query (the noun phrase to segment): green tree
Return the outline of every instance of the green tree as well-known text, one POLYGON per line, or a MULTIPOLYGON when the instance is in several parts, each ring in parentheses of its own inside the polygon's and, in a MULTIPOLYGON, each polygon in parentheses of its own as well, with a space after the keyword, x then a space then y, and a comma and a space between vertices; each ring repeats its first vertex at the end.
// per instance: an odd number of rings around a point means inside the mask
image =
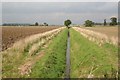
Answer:
POLYGON ((88 27, 92 27, 94 24, 95 23, 89 20, 86 20, 85 22, 85 26, 88 27))
POLYGON ((35 24, 35 26, 38 26, 39 25, 37 21, 35 24))
POLYGON ((71 20, 67 19, 69 20, 65 20, 64 23, 64 25, 68 27, 69 29, 70 27, 68 26, 72 23, 71 20))
POLYGON ((110 19, 111 21, 110 25, 115 26, 113 25, 117 25, 117 18, 115 17, 111 17, 110 19))
POLYGON ((107 25, 106 20, 105 18, 104 20, 104 26, 106 26, 107 25))
POLYGON ((46 23, 44 23, 44 26, 48 26, 48 24, 46 23))

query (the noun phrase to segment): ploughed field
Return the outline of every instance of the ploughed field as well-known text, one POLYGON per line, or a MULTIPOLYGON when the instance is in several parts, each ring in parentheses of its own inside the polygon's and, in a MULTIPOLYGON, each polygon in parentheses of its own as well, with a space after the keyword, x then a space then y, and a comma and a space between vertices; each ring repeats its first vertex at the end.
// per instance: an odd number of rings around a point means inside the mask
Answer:
POLYGON ((37 26, 29 27, 17 27, 11 26, 13 27, 8 26, 6 27, 2 27, 2 50, 4 50, 10 47, 11 45, 12 47, 12 44, 19 40, 28 36, 33 35, 39 33, 41 33, 52 30, 58 28, 56 27, 38 27, 40 26, 36 27, 37 26))

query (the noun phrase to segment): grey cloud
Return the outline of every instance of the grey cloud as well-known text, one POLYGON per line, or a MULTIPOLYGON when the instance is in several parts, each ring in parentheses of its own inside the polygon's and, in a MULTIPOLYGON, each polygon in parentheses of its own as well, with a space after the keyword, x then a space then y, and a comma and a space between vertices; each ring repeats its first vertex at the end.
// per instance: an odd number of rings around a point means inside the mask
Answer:
POLYGON ((79 13, 92 12, 96 12, 94 13, 100 12, 113 13, 117 11, 116 6, 117 3, 113 2, 115 3, 96 2, 81 2, 75 3, 77 2, 69 3, 61 3, 63 2, 59 3, 29 3, 31 2, 27 3, 28 2, 24 3, 3 3, 3 13, 19 13, 17 14, 26 13, 30 13, 28 14, 32 13, 30 14, 35 13, 52 13, 57 12, 72 13, 79 13))
POLYGON ((3 22, 23 22, 32 23, 36 21, 42 22, 46 22, 45 21, 52 24, 62 24, 63 22, 66 18, 70 18, 75 23, 81 23, 86 19, 93 19, 95 21, 100 22, 105 18, 109 18, 111 16, 117 16, 117 1, 116 3, 114 2, 77 2, 79 3, 74 2, 70 3, 72 2, 67 3, 63 2, 57 3, 56 2, 52 3, 51 2, 45 3, 37 2, 39 3, 28 2, 30 3, 24 2, 19 3, 13 2, 9 3, 3 3, 3 8, 2 6, 3 12, 3 22))

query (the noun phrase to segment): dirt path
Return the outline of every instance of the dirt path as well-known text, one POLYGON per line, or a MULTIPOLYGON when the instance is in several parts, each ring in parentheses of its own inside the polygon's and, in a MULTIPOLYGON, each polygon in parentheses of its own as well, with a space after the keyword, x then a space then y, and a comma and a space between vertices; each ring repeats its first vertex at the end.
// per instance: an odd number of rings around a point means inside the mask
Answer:
MULTIPOLYGON (((39 60, 40 60, 41 57, 44 56, 45 52, 46 51, 42 50, 38 53, 40 54, 35 55, 34 57, 32 56, 26 60, 25 59, 25 63, 21 65, 18 69, 19 69, 19 73, 22 75, 28 75, 28 77, 30 72, 31 74, 31 70, 34 64, 39 60)), ((50 42, 49 40, 47 44, 43 45, 43 48, 47 48, 48 46, 51 42, 51 39, 50 42)))
POLYGON ((22 75, 28 74, 27 75, 30 73, 31 73, 31 69, 34 64, 44 55, 44 51, 41 51, 40 53, 33 58, 32 57, 28 59, 27 60, 25 63, 18 68, 19 69, 19 73, 22 75))

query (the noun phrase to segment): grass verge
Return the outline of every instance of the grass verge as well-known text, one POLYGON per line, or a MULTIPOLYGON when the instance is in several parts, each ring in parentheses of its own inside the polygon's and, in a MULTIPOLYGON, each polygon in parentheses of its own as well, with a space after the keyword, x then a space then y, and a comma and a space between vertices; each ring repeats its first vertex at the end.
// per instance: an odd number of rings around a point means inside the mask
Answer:
POLYGON ((66 29, 64 30, 56 37, 55 37, 48 47, 48 48, 49 49, 45 50, 45 54, 44 55, 35 65, 32 69, 32 74, 31 72, 30 77, 41 78, 60 78, 64 77, 66 62, 66 56, 65 58, 66 54, 66 49, 67 45, 66 47, 67 39, 67 34, 68 30, 66 29))
POLYGON ((112 78, 117 76, 118 68, 118 59, 117 54, 118 50, 117 47, 111 45, 107 43, 101 46, 99 46, 95 43, 91 41, 90 41, 86 38, 85 38, 78 32, 72 29, 70 31, 71 38, 70 36, 71 42, 71 77, 74 78, 102 78, 100 77, 104 78, 104 77, 108 78, 108 77, 112 78))
POLYGON ((5 78, 15 78, 22 77, 21 72, 22 71, 19 71, 23 69, 20 69, 20 66, 26 63, 26 61, 31 60, 33 59, 33 61, 35 57, 36 58, 40 52, 43 46, 46 44, 53 38, 57 35, 58 35, 60 30, 58 29, 59 30, 55 30, 43 33, 44 34, 37 34, 24 39, 25 40, 18 41, 18 43, 9 49, 2 52, 1 53, 3 57, 2 60, 2 77, 5 78), (25 47, 28 45, 29 45, 29 47, 25 47), (23 42, 25 43, 22 43, 23 42), (25 49, 27 50, 24 50, 25 49))

